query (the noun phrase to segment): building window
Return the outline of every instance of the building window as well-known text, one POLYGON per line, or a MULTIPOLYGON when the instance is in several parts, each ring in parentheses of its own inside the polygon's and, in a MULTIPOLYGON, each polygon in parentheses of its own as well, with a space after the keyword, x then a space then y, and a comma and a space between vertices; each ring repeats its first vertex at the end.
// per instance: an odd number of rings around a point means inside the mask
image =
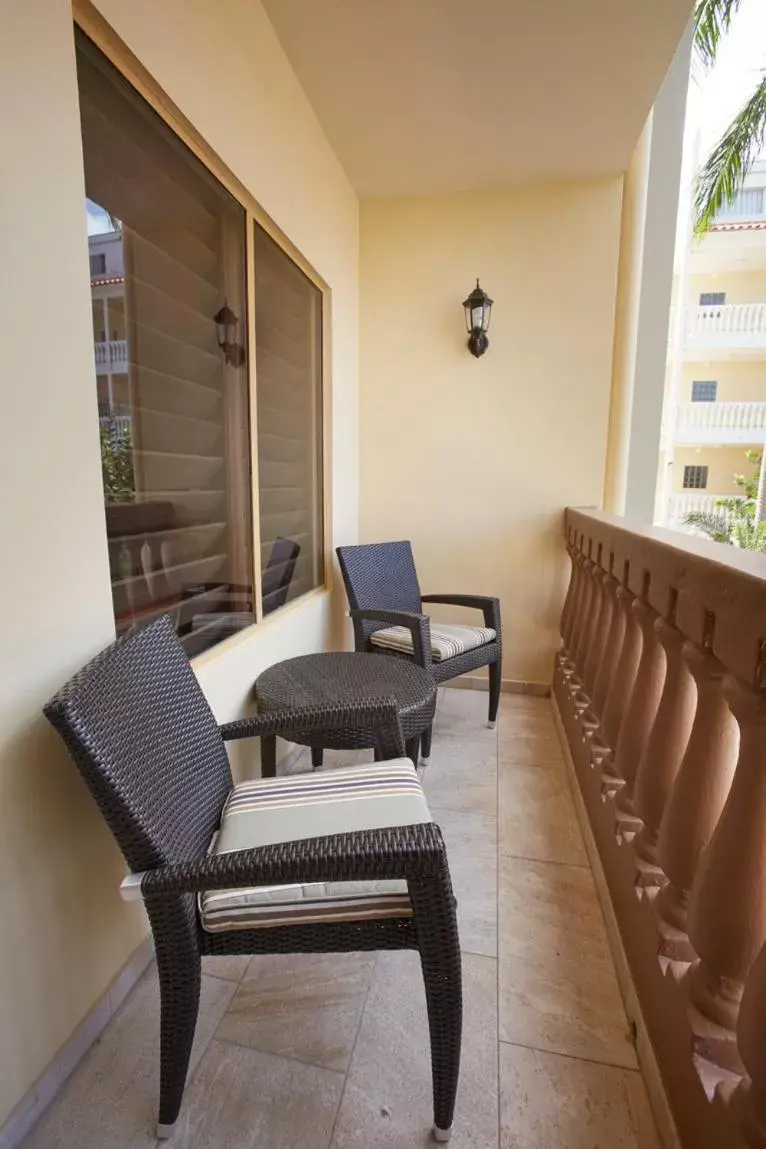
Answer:
POLYGON ((716 217, 717 220, 738 219, 750 219, 762 216, 764 212, 764 187, 741 188, 735 195, 731 202, 723 207, 716 217))
POLYGON ((706 489, 708 481, 708 466, 704 465, 688 465, 684 467, 683 484, 683 489, 706 489))
POLYGON ((92 253, 90 256, 90 272, 91 276, 103 276, 106 272, 106 257, 105 253, 92 253))
POLYGON ((266 615, 284 603, 324 583, 322 451, 322 293, 257 223, 254 237, 256 380, 260 530, 263 611, 266 615))
POLYGON ((691 402, 714 402, 717 398, 717 381, 703 380, 696 380, 692 382, 691 402))
POLYGON ((702 307, 712 307, 725 305, 726 295, 724 292, 709 292, 707 293, 701 293, 699 297, 699 305, 702 307))
POLYGON ((169 613, 188 654, 193 656, 255 621, 255 609, 247 355, 246 212, 84 35, 77 33, 77 62, 90 246, 107 250, 90 256, 109 265, 109 284, 93 284, 94 337, 107 534, 116 627, 120 634, 158 614, 169 613), (225 305, 234 317, 222 350, 215 318, 225 305))

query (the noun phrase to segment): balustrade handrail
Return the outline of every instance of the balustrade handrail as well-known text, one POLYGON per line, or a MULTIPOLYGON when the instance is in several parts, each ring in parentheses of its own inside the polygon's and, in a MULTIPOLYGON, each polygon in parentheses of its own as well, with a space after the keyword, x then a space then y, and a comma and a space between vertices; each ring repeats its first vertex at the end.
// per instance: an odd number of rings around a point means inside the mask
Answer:
POLYGON ((669 615, 671 590, 678 592, 674 623, 690 641, 703 645, 706 639, 707 614, 713 614, 716 620, 712 642, 712 652, 733 675, 754 686, 766 685, 766 555, 726 546, 693 536, 685 536, 661 527, 642 527, 619 516, 597 511, 571 508, 566 511, 567 534, 571 542, 578 535, 596 563, 600 547, 602 558, 597 564, 608 570, 610 555, 614 554, 614 572, 622 572, 625 562, 629 564, 628 588, 634 595, 641 595, 645 577, 649 574, 648 603, 662 616, 669 615))
POLYGON ((687 335, 727 333, 745 334, 750 333, 766 333, 766 303, 760 302, 734 304, 701 305, 688 311, 686 315, 686 325, 687 335))
POLYGON ((766 402, 756 401, 733 401, 719 402, 685 402, 677 405, 677 431, 689 428, 762 429, 766 426, 766 402))

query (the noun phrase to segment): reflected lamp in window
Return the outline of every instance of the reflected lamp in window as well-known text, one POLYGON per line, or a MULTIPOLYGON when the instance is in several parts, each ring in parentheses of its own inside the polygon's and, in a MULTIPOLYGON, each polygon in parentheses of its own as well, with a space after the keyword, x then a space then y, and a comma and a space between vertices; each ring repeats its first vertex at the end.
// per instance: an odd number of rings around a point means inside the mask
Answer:
POLYGON ((231 340, 246 349, 245 211, 85 36, 77 32, 77 63, 91 265, 108 269, 105 281, 92 283, 94 344, 107 533, 116 629, 119 635, 161 613, 169 613, 188 655, 193 656, 254 621, 253 550, 247 354, 224 355, 219 344, 215 318, 225 302, 232 315, 231 340))

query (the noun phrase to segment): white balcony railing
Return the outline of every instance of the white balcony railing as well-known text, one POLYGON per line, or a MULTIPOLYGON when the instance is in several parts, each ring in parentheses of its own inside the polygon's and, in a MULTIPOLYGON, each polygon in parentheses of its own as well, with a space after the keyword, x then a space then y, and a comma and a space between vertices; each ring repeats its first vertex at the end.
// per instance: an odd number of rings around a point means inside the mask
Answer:
POLYGON ((130 415, 104 415, 100 417, 100 423, 101 427, 109 431, 110 433, 121 437, 124 433, 132 431, 132 419, 130 415))
POLYGON ((104 368, 111 373, 123 373, 128 371, 128 345, 126 340, 111 340, 113 341, 96 342, 94 346, 95 361, 97 368, 104 368))
POLYGON ((712 306, 700 306, 687 314, 687 335, 692 336, 700 334, 766 334, 766 303, 731 304, 712 306))
POLYGON ((690 402, 677 405, 674 441, 681 444, 756 444, 766 441, 766 402, 690 402))
POLYGON ((739 496, 727 496, 696 491, 674 493, 669 497, 666 515, 666 522, 668 527, 679 530, 693 531, 693 528, 684 526, 684 520, 687 515, 693 513, 704 513, 720 515, 728 520, 731 516, 731 511, 716 505, 721 498, 739 498, 739 496))

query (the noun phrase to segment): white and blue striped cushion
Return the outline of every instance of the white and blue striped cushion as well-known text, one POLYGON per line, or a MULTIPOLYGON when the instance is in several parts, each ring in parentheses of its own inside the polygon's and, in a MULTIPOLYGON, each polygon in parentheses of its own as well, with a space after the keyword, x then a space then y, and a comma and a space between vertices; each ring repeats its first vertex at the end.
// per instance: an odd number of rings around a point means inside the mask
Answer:
MULTIPOLYGON (((217 854, 349 831, 424 823, 432 820, 416 771, 408 758, 386 762, 243 783, 234 788, 224 808, 221 825, 211 852, 217 854)), ((283 925, 411 916, 412 910, 405 880, 372 882, 307 883, 206 892, 200 895, 199 904, 203 928, 209 932, 262 928, 283 925)))
MULTIPOLYGON (((492 628, 430 622, 432 657, 434 661, 443 661, 496 640, 496 631, 492 628)), ((380 647, 399 651, 412 653, 414 649, 411 631, 405 626, 394 626, 376 631, 371 637, 371 642, 380 647)))

